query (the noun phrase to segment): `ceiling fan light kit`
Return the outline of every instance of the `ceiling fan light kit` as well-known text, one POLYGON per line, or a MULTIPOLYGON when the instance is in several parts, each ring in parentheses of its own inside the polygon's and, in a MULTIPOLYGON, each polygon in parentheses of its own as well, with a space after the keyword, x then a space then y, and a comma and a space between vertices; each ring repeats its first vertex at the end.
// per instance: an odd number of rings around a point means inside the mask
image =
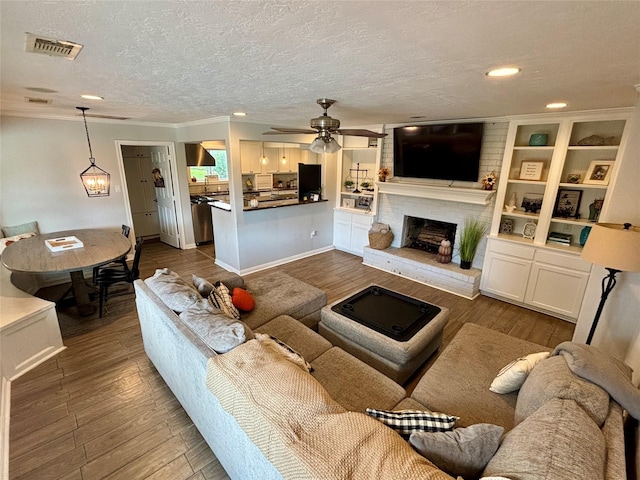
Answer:
POLYGON ((263 134, 317 134, 317 136, 311 144, 309 148, 313 153, 321 154, 326 153, 334 153, 338 151, 342 148, 332 136, 334 134, 353 136, 360 136, 372 138, 383 138, 388 135, 384 133, 379 133, 364 129, 340 129, 340 121, 328 115, 327 109, 337 101, 331 99, 321 98, 316 101, 324 110, 323 115, 310 120, 310 125, 311 129, 281 128, 272 127, 273 131, 265 132, 263 134))

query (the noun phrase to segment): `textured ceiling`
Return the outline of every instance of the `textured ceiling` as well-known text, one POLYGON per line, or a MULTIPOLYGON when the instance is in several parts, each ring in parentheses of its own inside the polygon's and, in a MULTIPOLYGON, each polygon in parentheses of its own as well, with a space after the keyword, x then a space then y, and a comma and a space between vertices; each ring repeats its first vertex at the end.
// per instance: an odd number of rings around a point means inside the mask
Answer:
POLYGON ((1 40, 1 113, 39 116, 76 116, 75 106, 86 105, 92 114, 128 117, 137 122, 181 123, 228 115, 237 110, 247 111, 247 121, 306 128, 309 119, 322 113, 314 101, 321 96, 339 100, 329 113, 341 120, 343 127, 409 122, 411 116, 424 116, 426 120, 484 117, 545 112, 544 105, 552 101, 566 101, 571 111, 633 106, 636 100, 634 85, 640 83, 640 2, 634 1, 269 1, 0 1, 1 40), (84 44, 75 61, 25 52, 25 32, 84 44), (488 79, 484 74, 489 68, 506 64, 519 65, 523 72, 510 79, 488 79), (25 103, 26 96, 53 100, 48 106, 25 103), (78 97, 85 92, 105 97, 105 101, 91 102, 78 97), (38 93, 27 88, 48 88, 58 93, 38 93))

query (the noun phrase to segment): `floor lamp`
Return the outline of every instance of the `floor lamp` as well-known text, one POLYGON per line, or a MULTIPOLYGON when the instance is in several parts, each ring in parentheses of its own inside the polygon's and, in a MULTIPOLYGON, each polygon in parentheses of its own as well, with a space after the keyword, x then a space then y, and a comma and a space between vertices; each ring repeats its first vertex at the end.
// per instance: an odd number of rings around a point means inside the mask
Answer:
POLYGON ((635 227, 628 223, 623 224, 599 223, 592 227, 582 253, 582 259, 603 266, 609 273, 602 279, 602 293, 600 302, 587 339, 585 343, 590 345, 606 301, 616 283, 616 274, 621 271, 636 272, 640 271, 640 227, 635 227))

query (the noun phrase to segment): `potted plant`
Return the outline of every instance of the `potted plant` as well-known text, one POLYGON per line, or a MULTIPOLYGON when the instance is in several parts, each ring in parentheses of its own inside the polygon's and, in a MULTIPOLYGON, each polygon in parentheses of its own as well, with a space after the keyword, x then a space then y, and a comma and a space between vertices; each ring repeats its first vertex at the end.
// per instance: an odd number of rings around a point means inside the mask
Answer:
POLYGON ((369 190, 371 187, 371 183, 368 181, 364 181, 359 185, 365 190, 369 190))
POLYGON ((471 264, 476 253, 478 245, 486 233, 487 229, 487 224, 481 220, 474 218, 467 218, 465 221, 463 230, 460 236, 460 244, 459 248, 460 262, 460 267, 463 269, 471 269, 471 264))
POLYGON ((355 187, 355 182, 352 180, 347 179, 347 180, 344 181, 344 187, 348 190, 353 190, 355 187))

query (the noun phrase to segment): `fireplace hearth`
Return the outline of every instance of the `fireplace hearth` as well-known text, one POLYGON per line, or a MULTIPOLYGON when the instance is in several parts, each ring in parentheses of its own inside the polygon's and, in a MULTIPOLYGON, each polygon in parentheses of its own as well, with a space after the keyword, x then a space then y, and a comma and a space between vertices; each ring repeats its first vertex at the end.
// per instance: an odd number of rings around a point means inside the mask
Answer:
POLYGON ((405 216, 404 221, 402 242, 401 247, 416 249, 436 254, 443 239, 449 240, 453 248, 455 239, 457 226, 456 224, 447 222, 410 216, 405 216))

